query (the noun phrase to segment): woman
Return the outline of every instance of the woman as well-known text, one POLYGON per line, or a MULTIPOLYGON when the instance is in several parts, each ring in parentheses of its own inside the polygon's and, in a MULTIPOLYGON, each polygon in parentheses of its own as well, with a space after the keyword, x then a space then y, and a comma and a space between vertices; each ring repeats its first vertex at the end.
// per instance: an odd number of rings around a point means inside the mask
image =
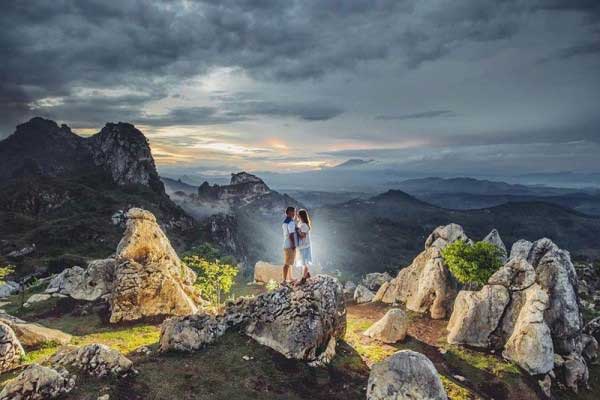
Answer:
POLYGON ((298 249, 297 262, 303 267, 302 277, 298 284, 304 284, 310 276, 309 268, 312 264, 312 256, 310 236, 311 222, 307 210, 303 209, 298 212, 297 232, 299 240, 298 241, 298 249))

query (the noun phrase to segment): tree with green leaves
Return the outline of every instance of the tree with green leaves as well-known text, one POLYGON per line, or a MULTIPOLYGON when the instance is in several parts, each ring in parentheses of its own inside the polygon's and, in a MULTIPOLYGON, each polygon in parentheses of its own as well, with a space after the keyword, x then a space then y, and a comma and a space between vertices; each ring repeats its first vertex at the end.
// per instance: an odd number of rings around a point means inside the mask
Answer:
POLYGON ((209 301, 212 305, 219 306, 222 302, 222 296, 230 292, 236 277, 239 271, 237 267, 231 264, 221 261, 217 259, 213 260, 209 260, 199 255, 187 255, 182 259, 183 263, 193 270, 197 275, 197 279, 194 286, 198 288, 202 297, 209 301))
POLYGON ((449 269, 459 282, 464 284, 471 283, 482 285, 486 284, 491 275, 502 266, 502 258, 503 254, 502 250, 493 244, 481 241, 473 243, 468 243, 462 240, 458 240, 446 246, 442 251, 442 255, 444 260, 449 269))

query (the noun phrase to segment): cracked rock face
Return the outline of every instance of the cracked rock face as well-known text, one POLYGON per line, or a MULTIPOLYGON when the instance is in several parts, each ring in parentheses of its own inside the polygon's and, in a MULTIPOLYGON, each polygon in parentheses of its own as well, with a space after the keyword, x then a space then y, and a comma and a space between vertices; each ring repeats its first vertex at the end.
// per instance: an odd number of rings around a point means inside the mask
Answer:
POLYGON ((375 294, 366 287, 361 284, 359 284, 355 289, 354 291, 353 298, 355 302, 359 304, 371 302, 374 298, 375 294))
POLYGON ((135 372, 133 368, 133 363, 118 351, 110 348, 102 344, 91 344, 79 348, 71 349, 67 348, 60 350, 52 357, 50 361, 53 365, 70 366, 84 371, 90 375, 96 377, 112 376, 119 377, 125 377, 135 372))
POLYGON ((385 283, 391 280, 393 278, 387 272, 381 273, 372 273, 366 274, 361 283, 370 290, 375 292, 385 283))
POLYGON ((0 373, 11 370, 20 364, 21 357, 25 355, 25 353, 21 345, 14 332, 7 324, 0 322, 0 373))
POLYGON ((193 271, 183 265, 167 238, 157 223, 153 214, 142 209, 132 208, 127 214, 127 227, 124 235, 117 248, 115 276, 110 297, 111 314, 110 321, 115 322, 136 320, 145 317, 161 315, 185 315, 197 312, 196 302, 200 301, 193 286, 196 277, 193 271))
POLYGON ((384 316, 367 329, 364 333, 364 335, 385 343, 395 343, 403 340, 406 336, 410 321, 408 317, 404 311, 398 308, 388 310, 384 316))
POLYGON ((369 377, 367 388, 367 400, 410 400, 414 399, 427 400, 447 400, 447 396, 437 372, 432 362, 425 355, 409 350, 401 350, 382 361, 373 365, 369 377))
POLYGON ((109 294, 112 289, 116 264, 116 260, 112 258, 91 261, 86 269, 77 266, 66 269, 52 279, 44 293, 51 294, 56 293, 69 296, 77 300, 95 301, 109 294))
POLYGON ((200 314, 172 318, 165 321, 161 328, 160 351, 176 350, 181 351, 193 351, 215 341, 230 328, 237 327, 261 344, 272 348, 287 357, 315 363, 327 363, 335 353, 335 341, 344 336, 346 327, 346 311, 341 284, 334 278, 322 274, 308 280, 307 283, 295 289, 284 287, 272 292, 262 294, 253 298, 243 298, 228 306, 222 314, 215 316, 200 314))
POLYGON ((493 244, 501 250, 503 254, 502 258, 503 262, 506 262, 508 254, 507 251, 506 247, 500 236, 499 231, 498 233, 497 229, 493 229, 486 237, 482 239, 482 241, 487 242, 493 244))
POLYGON ((75 377, 69 374, 69 372, 63 368, 55 369, 36 364, 32 364, 19 374, 15 379, 8 382, 0 393, 0 400, 13 400, 18 399, 39 400, 43 400, 56 398, 71 391, 75 384, 75 377))

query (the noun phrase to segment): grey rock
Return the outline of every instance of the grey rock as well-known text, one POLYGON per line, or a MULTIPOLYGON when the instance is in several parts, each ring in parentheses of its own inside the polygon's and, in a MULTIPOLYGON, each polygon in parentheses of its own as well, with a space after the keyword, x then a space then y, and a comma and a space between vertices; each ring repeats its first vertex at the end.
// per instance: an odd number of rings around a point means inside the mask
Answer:
POLYGON ((69 392, 74 388, 75 382, 75 377, 69 374, 67 370, 63 368, 57 370, 37 364, 33 364, 28 367, 15 378, 7 383, 0 394, 0 400, 44 400, 57 398, 69 392))
POLYGON ((359 284, 356 288, 354 292, 353 298, 355 302, 359 304, 371 302, 374 298, 375 294, 367 288, 361 284, 359 284))
POLYGON ((67 366, 74 367, 83 371, 94 377, 102 377, 106 376, 125 377, 135 373, 132 361, 123 356, 119 351, 112 349, 105 345, 96 343, 77 348, 63 348, 51 357, 50 363, 54 365, 67 366))
POLYGON ((20 343, 13 330, 6 324, 0 321, 0 373, 11 370, 20 364, 22 356, 26 354, 25 353, 20 343))
POLYGON ((108 259, 96 260, 89 263, 86 269, 77 266, 65 269, 51 280, 45 292, 48 294, 54 294, 56 293, 72 297, 77 300, 94 301, 98 300, 107 295, 111 292, 113 284, 116 265, 116 261, 113 257, 108 259))
POLYGON ((382 273, 372 273, 366 274, 361 283, 364 286, 370 290, 375 292, 386 282, 390 281, 393 278, 386 272, 382 273))
POLYGON ((72 337, 70 335, 59 330, 48 328, 42 325, 35 323, 30 323, 4 313, 0 313, 0 322, 1 322, 9 326, 13 331, 21 344, 29 348, 34 348, 42 346, 50 342, 58 343, 63 345, 69 343, 72 337))
POLYGON ((4 298, 12 295, 17 293, 19 290, 19 285, 17 282, 11 281, 6 281, 5 283, 0 285, 0 298, 4 298))
POLYGON ((500 236, 499 232, 495 229, 494 229, 481 241, 487 242, 493 244, 501 250, 503 254, 503 262, 506 262, 508 255, 506 247, 500 236))
POLYGON ((466 242, 471 242, 471 241, 464 232, 463 228, 457 224, 451 223, 445 226, 440 226, 435 229, 429 236, 426 240, 425 245, 425 249, 432 247, 436 247, 440 249, 444 248, 446 245, 458 240, 462 240, 466 242))
POLYGON ((510 252, 509 259, 517 258, 518 257, 522 258, 527 259, 533 243, 523 239, 521 239, 516 242, 513 245, 510 252))
POLYGON ((526 289, 535 283, 536 277, 535 271, 532 265, 528 263, 526 259, 517 257, 511 259, 506 264, 492 275, 488 280, 488 284, 493 285, 501 285, 512 291, 518 291, 526 289))
POLYGON ((369 377, 367 388, 367 400, 373 400, 447 400, 447 396, 437 372, 432 362, 422 354, 408 350, 401 350, 382 361, 373 365, 369 377))
POLYGON ((344 294, 349 295, 353 295, 356 288, 356 284, 352 281, 346 281, 343 288, 344 294))
POLYGON ((403 340, 406 336, 410 321, 408 317, 404 311, 398 308, 388 310, 384 316, 367 329, 364 333, 364 335, 382 342, 385 343, 395 343, 403 340))

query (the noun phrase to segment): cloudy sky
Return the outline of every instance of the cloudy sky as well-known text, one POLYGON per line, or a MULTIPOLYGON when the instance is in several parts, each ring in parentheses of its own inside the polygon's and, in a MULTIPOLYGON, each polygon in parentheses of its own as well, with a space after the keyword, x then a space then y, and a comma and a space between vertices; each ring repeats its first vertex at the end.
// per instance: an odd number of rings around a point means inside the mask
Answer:
POLYGON ((596 0, 380 0, 146 1, 3 1, 0 19, 0 138, 10 135, 16 125, 37 114, 69 124, 78 134, 96 133, 108 120, 133 122, 148 136, 160 169, 195 169, 206 173, 245 169, 257 171, 294 171, 321 168, 352 158, 374 159, 376 164, 435 174, 512 174, 565 171, 600 172, 600 2, 596 0))

